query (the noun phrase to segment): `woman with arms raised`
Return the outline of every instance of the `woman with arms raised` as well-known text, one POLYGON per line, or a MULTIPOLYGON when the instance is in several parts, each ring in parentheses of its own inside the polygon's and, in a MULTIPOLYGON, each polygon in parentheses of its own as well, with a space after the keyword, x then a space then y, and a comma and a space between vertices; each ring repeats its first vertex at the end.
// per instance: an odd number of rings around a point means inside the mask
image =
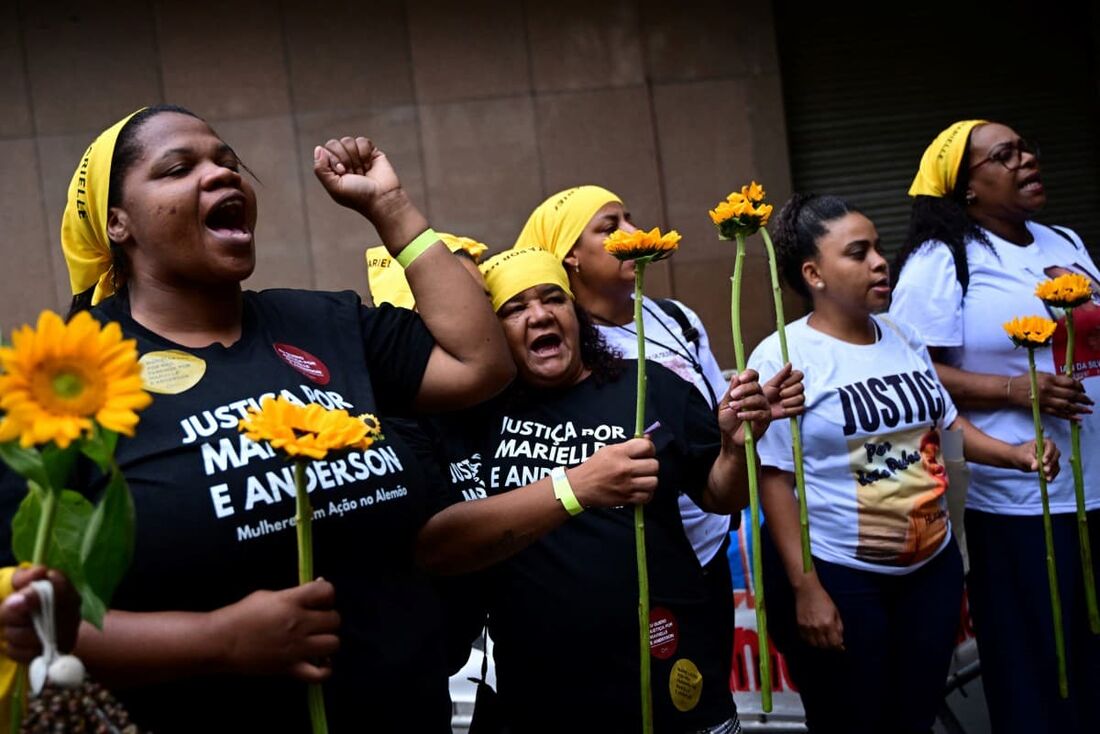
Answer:
POLYGON ((496 394, 515 373, 499 329, 482 291, 432 234, 381 151, 365 138, 343 138, 315 148, 314 172, 334 200, 365 215, 394 255, 407 261, 406 276, 420 306, 419 314, 386 306, 366 310, 354 294, 286 290, 242 291, 241 282, 253 272, 257 198, 235 153, 202 119, 179 107, 141 109, 96 138, 74 176, 63 224, 63 243, 78 307, 90 304, 97 319, 116 321, 137 344, 147 369, 147 388, 157 393, 134 438, 120 440, 117 457, 134 495, 137 535, 133 564, 118 590, 101 632, 84 625, 76 648, 93 675, 114 688, 139 724, 155 731, 304 731, 307 711, 303 682, 323 681, 332 731, 449 731, 450 710, 442 665, 437 600, 411 563, 415 532, 435 508, 424 476, 397 429, 370 449, 311 465, 309 482, 315 514, 315 567, 322 579, 296 587, 294 507, 290 469, 267 448, 239 435, 236 421, 266 394, 381 416, 466 407, 496 394), (165 365, 180 367, 172 379, 155 379, 165 365))

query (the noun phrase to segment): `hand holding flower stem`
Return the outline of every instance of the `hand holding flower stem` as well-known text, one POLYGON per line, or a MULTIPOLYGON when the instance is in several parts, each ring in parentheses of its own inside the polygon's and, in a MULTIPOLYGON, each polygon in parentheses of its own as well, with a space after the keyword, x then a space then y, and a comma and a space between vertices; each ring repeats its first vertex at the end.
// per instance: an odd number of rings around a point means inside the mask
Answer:
POLYGON ((1058 687, 1061 698, 1068 698, 1068 682, 1066 668, 1062 610, 1058 582, 1048 493, 1045 473, 1042 468, 1044 453, 1044 439, 1038 398, 1039 394, 1034 349, 1048 345, 1055 329, 1055 322, 1039 317, 1028 317, 1007 322, 1004 327, 1015 344, 1028 349, 1029 374, 1032 411, 1036 443, 1036 457, 1039 467, 1038 477, 1042 504, 1048 580, 1053 620, 1055 649, 1058 669, 1058 687))
MULTIPOLYGON (((803 572, 809 574, 813 567, 808 522, 808 510, 805 486, 803 459, 803 451, 798 418, 792 415, 789 419, 789 425, 792 441, 795 481, 799 504, 799 517, 803 572)), ((789 362, 782 294, 777 271, 777 261, 772 241, 766 228, 761 226, 760 230, 767 252, 776 318, 777 330, 781 353, 781 358, 784 364, 789 362)))
MULTIPOLYGON (((296 526, 299 584, 304 585, 314 580, 312 533, 312 508, 307 491, 306 470, 310 460, 323 459, 332 451, 368 448, 381 438, 379 423, 372 415, 354 417, 342 410, 328 410, 317 404, 302 406, 291 403, 283 397, 263 399, 260 409, 250 408, 248 416, 240 421, 239 428, 252 441, 265 441, 293 461, 296 493, 296 526)), ((322 686, 316 683, 307 685, 308 703, 313 734, 327 734, 327 721, 322 686)))
MULTIPOLYGON (((1098 608, 1084 491, 1084 480, 1081 460, 1080 437, 1080 423, 1073 419, 1070 424, 1071 446, 1071 465, 1073 472, 1078 530, 1079 546, 1090 630, 1094 634, 1100 634, 1100 612, 1098 608)), ((1034 293, 1047 304, 1064 310, 1067 341, 1065 355, 1064 374, 1072 379, 1074 375, 1074 356, 1076 336, 1075 332, 1074 309, 1090 301, 1092 294, 1091 281, 1082 275, 1070 273, 1039 283, 1034 293)))
MULTIPOLYGON (((635 265, 634 319, 637 338, 637 384, 635 430, 635 438, 645 438, 645 410, 647 390, 643 304, 645 267, 651 262, 669 257, 678 247, 680 236, 675 230, 662 236, 658 229, 647 232, 640 230, 630 233, 618 230, 605 239, 604 248, 619 260, 633 260, 635 265)), ((638 612, 640 676, 643 734, 652 734, 653 727, 649 624, 650 612, 648 576, 645 541, 644 510, 642 504, 634 507, 635 544, 638 572, 639 596, 638 612)))
MULTIPOLYGON (((772 692, 770 668, 770 649, 763 581, 761 540, 760 535, 760 504, 754 435, 750 421, 745 421, 743 426, 747 473, 749 486, 750 511, 753 553, 752 570, 757 628, 762 710, 769 713, 772 709, 772 692)), ((739 230, 735 235, 737 246, 732 284, 732 300, 731 315, 736 367, 739 374, 747 368, 741 320, 741 289, 745 251, 745 234, 739 230)))

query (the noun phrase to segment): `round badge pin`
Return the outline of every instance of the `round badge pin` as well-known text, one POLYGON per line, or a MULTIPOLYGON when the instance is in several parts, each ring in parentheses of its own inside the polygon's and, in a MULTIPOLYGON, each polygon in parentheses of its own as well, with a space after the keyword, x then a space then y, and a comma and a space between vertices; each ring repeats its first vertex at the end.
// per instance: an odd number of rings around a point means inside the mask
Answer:
POLYGON ((306 351, 297 347, 283 343, 273 343, 273 348, 278 356, 288 365, 315 383, 321 385, 327 385, 330 380, 330 373, 328 368, 320 359, 306 351))
POLYGON ((659 607, 653 607, 650 612, 650 641, 651 653, 655 658, 664 660, 673 656, 678 648, 679 636, 678 624, 674 616, 669 610, 659 607))
POLYGON ((174 395, 182 393, 194 387, 204 376, 206 369, 206 362, 200 358, 180 350, 163 350, 146 353, 139 358, 143 388, 147 391, 158 394, 174 395))

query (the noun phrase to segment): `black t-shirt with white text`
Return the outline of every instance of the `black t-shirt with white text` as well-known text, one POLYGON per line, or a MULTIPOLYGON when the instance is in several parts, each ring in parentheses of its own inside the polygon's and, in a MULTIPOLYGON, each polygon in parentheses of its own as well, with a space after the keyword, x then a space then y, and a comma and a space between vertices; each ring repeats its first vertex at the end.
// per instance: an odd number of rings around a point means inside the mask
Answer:
MULTIPOLYGON (((638 596, 633 506, 586 510, 487 572, 487 599, 500 699, 516 732, 637 731, 640 727, 638 636, 638 596)), ((710 604, 701 568, 683 529, 676 496, 680 487, 698 499, 721 445, 714 413, 693 386, 656 363, 649 362, 646 425, 661 424, 651 435, 659 462, 659 488, 644 511, 651 605, 652 691, 657 732, 695 731, 730 719, 735 712, 726 675, 730 650, 721 649, 721 623, 710 604)), ((480 420, 466 419, 466 461, 456 452, 449 465, 453 491, 467 501, 476 501, 484 489, 490 497, 533 483, 557 466, 574 467, 592 456, 600 447, 629 439, 634 433, 636 361, 627 360, 621 377, 601 386, 592 376, 569 388, 555 391, 510 391, 478 413, 480 420), (479 478, 470 478, 470 464, 478 465, 479 478)))
MULTIPOLYGON (((239 601, 253 591, 282 589, 298 584, 293 467, 263 443, 253 443, 238 432, 237 421, 267 394, 381 417, 384 438, 369 449, 312 462, 307 472, 312 506, 315 573, 334 584, 341 621, 340 650, 333 660, 333 676, 324 686, 330 731, 449 731, 450 711, 442 654, 439 601, 429 582, 412 566, 414 534, 439 505, 398 424, 387 425, 384 415, 409 413, 435 341, 415 312, 388 307, 365 309, 354 294, 271 290, 245 293, 241 340, 228 347, 181 348, 133 321, 124 295, 107 300, 92 312, 98 319, 119 321, 127 337, 136 338, 150 380, 163 391, 142 414, 135 438, 120 440, 117 456, 132 492, 136 510, 135 558, 111 605, 115 609, 133 611, 210 611, 239 601), (197 383, 190 385, 199 364, 205 369, 197 383)), ((136 723, 155 731, 309 731, 305 685, 284 677, 211 676, 117 691, 136 723)))

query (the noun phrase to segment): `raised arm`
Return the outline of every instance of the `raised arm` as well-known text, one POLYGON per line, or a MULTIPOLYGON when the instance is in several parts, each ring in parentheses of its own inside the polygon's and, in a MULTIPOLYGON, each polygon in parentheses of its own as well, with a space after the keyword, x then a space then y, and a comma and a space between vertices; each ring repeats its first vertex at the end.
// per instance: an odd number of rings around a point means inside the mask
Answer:
MULTIPOLYGON (((418 312, 436 341, 415 401, 415 408, 436 411, 460 409, 483 401, 499 392, 514 376, 515 368, 502 333, 483 290, 438 240, 406 266, 405 273, 416 300, 418 312)), ((314 148, 314 172, 333 200, 364 215, 374 226, 386 247, 394 257, 428 229, 428 222, 411 201, 385 155, 366 137, 345 137, 314 148)))

